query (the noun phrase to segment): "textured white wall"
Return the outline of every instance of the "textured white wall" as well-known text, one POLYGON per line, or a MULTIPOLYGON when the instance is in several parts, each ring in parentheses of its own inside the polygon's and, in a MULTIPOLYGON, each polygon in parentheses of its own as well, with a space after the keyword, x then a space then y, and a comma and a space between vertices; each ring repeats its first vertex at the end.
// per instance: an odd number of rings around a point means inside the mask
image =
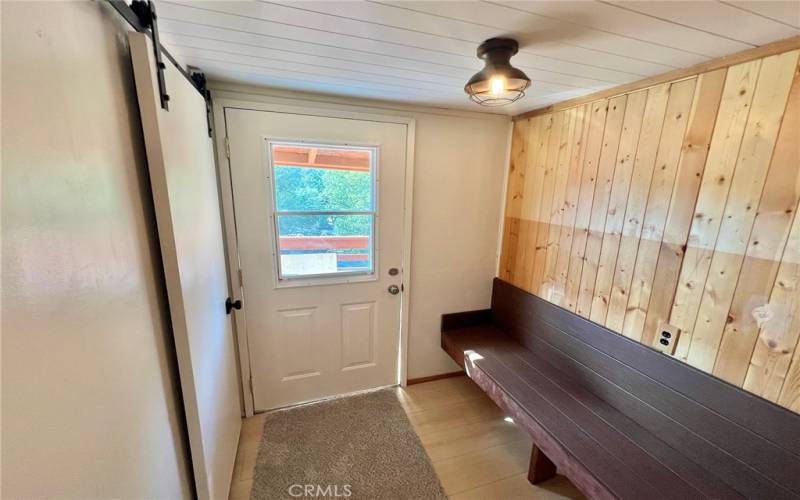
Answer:
POLYGON ((457 370, 457 365, 441 350, 440 339, 441 314, 446 313, 486 308, 490 305, 492 282, 496 268, 496 251, 509 128, 507 122, 420 115, 417 124, 412 253, 412 287, 409 333, 408 377, 415 378, 457 370))
POLYGON ((104 2, 2 2, 2 497, 7 498, 184 498, 192 495, 189 465, 177 390, 170 334, 137 105, 125 33, 128 28, 104 2))
POLYGON ((492 280, 495 274, 498 233, 510 124, 510 119, 504 116, 401 105, 386 102, 350 99, 218 82, 211 83, 217 97, 378 114, 391 114, 416 118, 416 137, 410 316, 409 333, 408 378, 416 378, 453 371, 459 368, 440 348, 440 317, 444 313, 485 308, 489 306, 492 280))

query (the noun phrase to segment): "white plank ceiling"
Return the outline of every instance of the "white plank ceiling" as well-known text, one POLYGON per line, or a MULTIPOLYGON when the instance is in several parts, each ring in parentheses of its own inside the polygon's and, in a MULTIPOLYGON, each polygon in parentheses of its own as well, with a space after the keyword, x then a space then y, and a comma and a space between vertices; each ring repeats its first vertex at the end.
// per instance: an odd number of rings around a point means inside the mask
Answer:
POLYGON ((183 62, 202 69, 212 79, 340 95, 396 101, 441 107, 515 114, 800 34, 800 0, 780 1, 435 1, 177 1, 157 0, 162 43, 183 62), (510 36, 520 40, 521 49, 511 62, 526 72, 534 83, 522 100, 503 108, 484 108, 470 102, 462 91, 466 80, 483 66, 474 54, 480 42, 494 36, 510 36))

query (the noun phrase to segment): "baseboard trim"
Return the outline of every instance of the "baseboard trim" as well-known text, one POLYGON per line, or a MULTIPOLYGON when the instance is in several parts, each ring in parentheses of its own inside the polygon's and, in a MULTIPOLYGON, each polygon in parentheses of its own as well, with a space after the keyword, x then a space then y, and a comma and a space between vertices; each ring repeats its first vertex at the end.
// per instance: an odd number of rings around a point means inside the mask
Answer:
POLYGON ((462 371, 454 371, 456 372, 451 372, 429 376, 410 379, 409 378, 406 385, 411 385, 433 381, 448 378, 464 375, 466 374, 462 371))

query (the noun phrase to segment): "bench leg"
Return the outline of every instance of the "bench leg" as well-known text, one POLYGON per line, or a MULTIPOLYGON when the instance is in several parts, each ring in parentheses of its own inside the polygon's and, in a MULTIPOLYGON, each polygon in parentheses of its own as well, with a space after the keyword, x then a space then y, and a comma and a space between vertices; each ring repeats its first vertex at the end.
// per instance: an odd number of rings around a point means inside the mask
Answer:
POLYGON ((556 467, 546 455, 540 451, 536 445, 534 444, 532 448, 531 457, 528 476, 528 480, 533 484, 537 484, 552 478, 556 475, 556 467))

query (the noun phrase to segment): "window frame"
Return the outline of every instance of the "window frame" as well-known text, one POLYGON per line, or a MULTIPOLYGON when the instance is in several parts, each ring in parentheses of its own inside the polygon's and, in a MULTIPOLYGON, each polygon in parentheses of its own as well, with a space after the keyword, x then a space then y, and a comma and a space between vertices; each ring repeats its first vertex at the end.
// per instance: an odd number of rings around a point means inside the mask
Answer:
POLYGON ((379 257, 380 252, 379 239, 380 212, 379 195, 380 177, 379 165, 380 145, 349 142, 325 141, 301 139, 265 138, 266 156, 266 173, 269 204, 269 220, 272 242, 272 263, 275 288, 327 285, 378 281, 379 257), (310 148, 315 147, 329 149, 366 150, 370 152, 370 173, 372 177, 372 209, 363 211, 310 210, 306 211, 278 211, 277 206, 277 186, 275 180, 275 166, 272 153, 274 145, 302 147, 310 148), (372 266, 369 271, 346 271, 331 273, 321 273, 293 276, 283 276, 281 264, 280 239, 278 217, 293 215, 364 215, 372 217, 372 234, 370 238, 370 246, 372 266))

